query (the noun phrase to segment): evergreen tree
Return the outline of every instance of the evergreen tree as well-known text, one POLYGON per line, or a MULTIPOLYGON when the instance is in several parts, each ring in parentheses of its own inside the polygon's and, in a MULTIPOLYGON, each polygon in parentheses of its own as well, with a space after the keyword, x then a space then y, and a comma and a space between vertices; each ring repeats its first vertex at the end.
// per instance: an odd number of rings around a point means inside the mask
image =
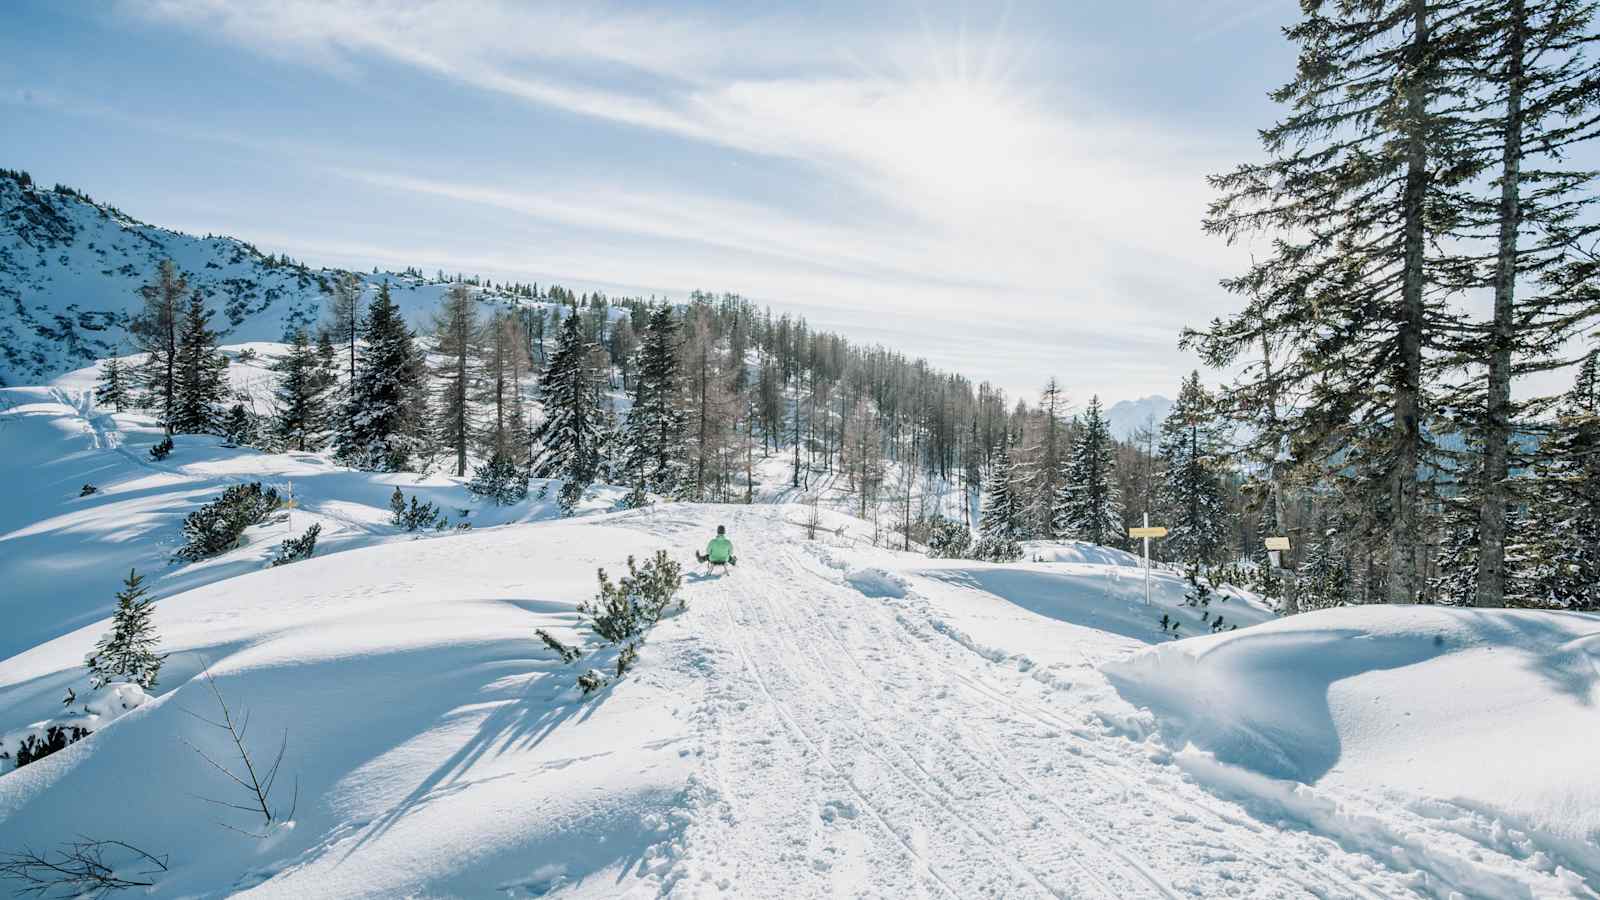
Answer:
POLYGON ((476 381, 480 338, 475 299, 467 287, 457 284, 448 291, 435 318, 436 352, 445 359, 435 371, 441 384, 439 391, 440 400, 436 422, 440 444, 455 453, 457 477, 466 475, 469 444, 475 432, 471 399, 476 381))
POLYGON ((1065 393, 1053 376, 1047 382, 1041 394, 1037 415, 1031 417, 1030 430, 1034 436, 1023 463, 1013 457, 1019 483, 1027 485, 1027 498, 1019 498, 1027 525, 1025 533, 1017 536, 1051 537, 1056 533, 1055 520, 1072 454, 1065 421, 1065 393))
POLYGON ((563 321, 556 348, 540 381, 540 395, 543 402, 545 418, 535 429, 532 435, 534 448, 533 477, 560 479, 564 482, 561 497, 562 507, 569 513, 600 470, 601 410, 597 400, 597 378, 591 354, 593 347, 583 336, 580 316, 570 315, 563 321))
POLYGON ((222 404, 228 393, 225 374, 227 361, 217 350, 217 333, 210 328, 212 311, 206 308, 204 297, 197 288, 192 294, 183 316, 175 364, 175 393, 171 427, 176 433, 213 433, 219 430, 222 404))
POLYGON ((1481 171, 1461 117, 1474 102, 1465 69, 1450 55, 1466 25, 1448 0, 1350 0, 1302 4, 1303 20, 1284 31, 1300 52, 1296 78, 1272 96, 1290 110, 1282 121, 1260 133, 1270 159, 1211 179, 1224 196, 1211 205, 1205 228, 1230 240, 1259 231, 1274 233, 1271 252, 1224 286, 1249 298, 1240 313, 1184 337, 1210 366, 1223 368, 1267 342, 1284 357, 1270 377, 1259 367, 1245 367, 1225 399, 1232 409, 1266 409, 1278 393, 1298 398, 1281 415, 1282 432, 1266 439, 1289 437, 1292 457, 1328 478, 1343 478, 1366 506, 1388 503, 1389 599, 1409 603, 1422 593, 1420 561, 1425 529, 1422 469, 1431 453, 1423 423, 1434 407, 1429 389, 1445 361, 1424 349, 1439 347, 1454 323, 1445 298, 1465 277, 1442 232, 1460 217, 1461 199, 1453 194, 1481 171))
POLYGON ((1501 606, 1507 597, 1507 521, 1516 505, 1507 492, 1512 480, 1513 422, 1532 404, 1512 401, 1511 382, 1516 375, 1548 368, 1558 360, 1565 340, 1586 322, 1592 311, 1595 258, 1579 250, 1600 232, 1600 222, 1586 212, 1600 199, 1594 183, 1597 173, 1575 169, 1564 157, 1566 148, 1600 134, 1600 79, 1582 49, 1594 40, 1595 3, 1573 0, 1486 0, 1466 4, 1477 38, 1462 52, 1487 103, 1473 125, 1481 150, 1498 170, 1493 196, 1467 203, 1467 236, 1494 242, 1492 257, 1471 282, 1494 292, 1493 316, 1484 326, 1466 330, 1457 353, 1475 369, 1452 403, 1483 444, 1477 489, 1479 496, 1479 561, 1474 594, 1477 606, 1501 606))
POLYGON ((400 472, 429 447, 426 396, 426 363, 391 297, 387 281, 383 283, 362 324, 361 340, 364 346, 348 393, 346 419, 336 437, 336 453, 341 460, 362 469, 400 472))
POLYGON ((280 376, 275 391, 276 413, 272 426, 276 436, 285 446, 302 452, 320 450, 327 428, 327 378, 320 352, 309 345, 305 331, 299 328, 293 336, 288 354, 272 366, 280 376))
POLYGON ((153 622, 154 602, 143 585, 143 577, 131 569, 122 589, 116 596, 117 606, 112 621, 112 630, 101 637, 86 663, 90 673, 92 686, 98 689, 115 682, 134 683, 147 690, 155 686, 164 657, 156 652, 160 641, 153 622))
POLYGON ((1013 470, 1008 446, 1002 444, 992 464, 984 485, 978 543, 974 554, 982 558, 1000 561, 1014 559, 1021 555, 1019 540, 1026 526, 1023 520, 1024 511, 1014 493, 1013 470))
POLYGON ((1563 399, 1549 433, 1541 442, 1529 489, 1529 526, 1521 537, 1513 533, 1508 541, 1508 556, 1521 563, 1515 593, 1520 601, 1534 605, 1587 610, 1600 609, 1600 351, 1590 353, 1579 368, 1575 386, 1563 399))
POLYGON ((235 402, 221 421, 221 431, 226 441, 235 446, 250 446, 255 443, 256 431, 254 418, 241 402, 235 402))
POLYGON ((1169 530, 1163 546, 1185 563, 1213 563, 1224 546, 1226 516, 1220 480, 1215 469, 1220 442, 1210 397, 1200 382, 1198 371, 1184 381, 1172 410, 1162 424, 1159 454, 1165 468, 1157 499, 1163 522, 1169 530))
POLYGON ((102 365, 94 394, 96 404, 102 407, 110 407, 117 412, 122 412, 130 402, 129 388, 121 361, 117 356, 109 357, 102 365))
POLYGON ((1122 508, 1115 472, 1115 449, 1098 397, 1094 395, 1083 417, 1067 471, 1067 477, 1058 494, 1053 523, 1056 534, 1099 545, 1116 546, 1122 543, 1122 508))
POLYGON ((154 410, 158 419, 171 435, 176 406, 178 338, 183 298, 188 290, 187 277, 177 271, 171 259, 161 261, 154 281, 140 288, 143 305, 142 311, 130 321, 129 329, 136 347, 148 356, 140 368, 139 380, 144 390, 140 405, 154 410))
POLYGON ((685 488, 685 433, 688 422, 678 404, 682 389, 678 364, 677 325, 670 307, 664 303, 651 312, 643 337, 635 378, 633 403, 626 420, 623 437, 625 452, 623 467, 630 482, 648 491, 669 496, 679 496, 685 488))
POLYGON ((1348 573, 1336 555, 1334 546, 1338 532, 1324 524, 1315 530, 1298 572, 1300 606, 1304 610, 1309 611, 1347 605, 1352 601, 1348 573))

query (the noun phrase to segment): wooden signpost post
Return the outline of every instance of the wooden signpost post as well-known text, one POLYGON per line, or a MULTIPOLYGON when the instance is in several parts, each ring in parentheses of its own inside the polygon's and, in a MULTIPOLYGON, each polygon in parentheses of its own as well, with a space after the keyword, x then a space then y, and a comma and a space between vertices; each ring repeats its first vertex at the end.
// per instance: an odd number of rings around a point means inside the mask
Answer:
POLYGON ((1150 557, 1150 539, 1163 537, 1169 532, 1165 527, 1157 526, 1153 527, 1149 525, 1147 512, 1143 518, 1143 527, 1130 528, 1128 533, 1131 538, 1143 538, 1143 548, 1146 595, 1145 601, 1147 606, 1151 602, 1150 557))

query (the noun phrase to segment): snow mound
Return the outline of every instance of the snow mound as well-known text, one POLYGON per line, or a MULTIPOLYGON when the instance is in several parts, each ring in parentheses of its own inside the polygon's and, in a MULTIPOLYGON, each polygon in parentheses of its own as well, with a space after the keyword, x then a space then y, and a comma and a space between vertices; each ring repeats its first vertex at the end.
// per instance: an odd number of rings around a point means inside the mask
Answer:
POLYGON ((1142 557, 1126 551, 1081 541, 1027 541, 1022 543, 1023 559, 1039 562, 1060 563, 1079 563, 1142 568, 1143 564, 1142 557))
MULTIPOLYGON (((1181 751, 1176 759, 1194 777, 1220 786, 1226 794, 1251 796, 1285 816, 1337 834, 1340 821, 1331 799, 1348 794, 1410 796, 1416 815, 1454 820, 1457 828, 1516 833, 1523 856, 1539 853, 1600 880, 1600 780, 1592 772, 1593 744, 1600 731, 1594 708, 1600 694, 1600 617, 1591 614, 1385 606, 1335 609, 1268 623, 1253 629, 1162 645, 1102 666, 1123 697, 1156 713, 1162 742, 1181 751), (1316 785, 1317 795, 1297 790, 1296 785, 1316 785)), ((1359 843, 1384 843, 1372 827, 1344 831, 1359 843)))
POLYGON ((903 577, 881 568, 864 568, 851 571, 845 576, 846 582, 867 597, 901 599, 906 597, 908 589, 907 582, 903 577))

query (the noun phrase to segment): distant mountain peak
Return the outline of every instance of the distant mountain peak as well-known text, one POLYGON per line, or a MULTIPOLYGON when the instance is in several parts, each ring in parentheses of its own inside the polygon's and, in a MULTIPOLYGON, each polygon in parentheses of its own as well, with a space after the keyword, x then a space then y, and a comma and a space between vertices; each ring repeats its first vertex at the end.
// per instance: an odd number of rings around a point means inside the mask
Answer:
POLYGON ((1127 440, 1138 430, 1153 423, 1157 425, 1171 412, 1173 402, 1163 395, 1151 395, 1135 400, 1122 400, 1112 405, 1105 414, 1111 434, 1119 440, 1127 440))

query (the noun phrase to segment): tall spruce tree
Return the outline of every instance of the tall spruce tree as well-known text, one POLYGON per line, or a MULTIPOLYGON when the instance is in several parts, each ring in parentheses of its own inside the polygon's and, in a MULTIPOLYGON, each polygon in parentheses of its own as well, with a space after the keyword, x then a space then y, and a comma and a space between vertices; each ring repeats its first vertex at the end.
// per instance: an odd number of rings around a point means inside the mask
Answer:
POLYGON ((1566 157, 1570 146, 1600 135, 1600 81, 1583 48, 1594 41, 1595 4, 1586 0, 1487 0, 1467 4, 1468 18, 1477 31, 1458 54, 1471 69, 1485 108, 1473 121, 1474 135, 1494 174, 1489 196, 1465 198, 1466 219, 1455 236, 1491 246, 1472 284, 1493 291, 1493 317, 1464 331, 1457 354, 1467 365, 1467 377, 1451 403, 1482 447, 1478 480, 1477 567, 1474 597, 1477 606, 1501 606, 1507 597, 1507 518, 1517 504, 1511 495, 1514 422, 1541 403, 1541 398, 1512 399, 1513 378, 1558 365, 1568 337, 1590 320, 1598 290, 1590 278, 1571 278, 1573 268, 1593 270, 1593 261, 1580 251, 1600 230, 1589 209, 1600 200, 1593 172, 1575 168, 1566 157))
POLYGON ((1019 541, 1025 532, 1024 511, 1015 493, 1014 473, 1009 447, 1003 442, 995 456, 984 484, 978 542, 974 553, 981 558, 1000 560, 1015 559, 1021 555, 1019 541))
POLYGON ((117 607, 113 614, 111 631, 101 637, 86 661, 91 677, 91 684, 95 690, 117 682, 134 683, 147 690, 154 687, 164 659, 157 651, 160 641, 153 622, 154 602, 143 585, 143 576, 130 569, 122 590, 116 595, 117 607))
POLYGON ((1115 470, 1115 447, 1097 395, 1093 396, 1081 420, 1064 483, 1059 488, 1053 523, 1055 534, 1104 546, 1122 545, 1123 525, 1122 507, 1115 470))
POLYGON ((644 333, 634 380, 634 397, 624 428, 623 442, 625 447, 624 469, 631 483, 651 492, 674 497, 681 495, 685 487, 685 445, 687 420, 679 404, 682 391, 676 321, 671 307, 663 304, 651 311, 644 333))
POLYGON ((481 346, 476 300, 468 287, 457 283, 447 291, 434 321, 436 342, 435 351, 444 359, 434 372, 439 382, 439 402, 435 423, 440 444, 454 453, 457 477, 466 475, 468 451, 476 431, 473 419, 473 404, 481 346))
POLYGON ((347 390, 346 419, 335 438, 338 458, 358 468, 386 471, 403 471, 429 446, 426 395, 426 363, 385 282, 372 302, 362 323, 361 340, 364 346, 358 360, 355 378, 347 390))
POLYGON ((1388 502, 1389 599, 1406 603, 1421 595, 1425 497, 1420 473, 1431 452, 1423 422, 1433 409, 1428 387, 1437 380, 1438 349, 1457 318, 1443 305, 1450 290, 1466 281, 1461 260, 1448 256, 1440 230, 1460 217, 1458 189, 1474 180, 1482 169, 1462 118, 1472 103, 1470 79, 1448 50, 1462 43, 1460 4, 1450 0, 1343 0, 1302 4, 1302 20, 1284 31, 1300 52, 1296 77, 1272 96, 1290 109, 1284 119, 1261 133, 1269 162, 1245 165, 1210 180, 1223 195, 1209 210, 1205 228, 1230 240, 1262 231, 1274 234, 1271 252, 1224 286, 1248 298, 1242 312, 1184 337, 1211 367, 1228 367, 1265 341, 1282 353, 1282 365, 1265 381, 1260 368, 1247 368, 1228 392, 1229 408, 1263 407, 1275 392, 1288 396, 1275 440, 1288 436, 1295 460, 1351 482, 1372 504, 1388 502))
POLYGON ((534 448, 533 477, 562 479, 561 505, 569 514, 601 468, 602 411, 598 402, 598 376, 591 351, 595 348, 584 338, 580 316, 570 315, 563 320, 556 348, 540 381, 540 395, 544 408, 544 418, 534 430, 532 438, 534 448))
POLYGON ((144 303, 141 311, 130 321, 129 328, 136 347, 148 356, 140 368, 139 381, 144 390, 140 405, 153 410, 168 434, 172 434, 172 424, 176 406, 178 338, 183 300, 188 291, 187 276, 177 270, 172 260, 166 259, 160 262, 154 281, 138 289, 144 303))
POLYGON ((175 361, 175 390, 171 427, 177 433, 215 433, 219 431, 223 403, 229 394, 225 376, 227 361, 217 349, 217 333, 209 327, 213 311, 207 308, 202 294, 197 288, 192 294, 184 311, 175 361))
POLYGON ((274 391, 276 410, 272 425, 275 436, 286 447, 300 451, 314 451, 321 448, 328 428, 327 383, 323 362, 317 349, 312 348, 303 329, 298 329, 293 336, 288 354, 272 366, 280 376, 274 391))
POLYGON ((1194 372, 1184 381, 1172 410, 1162 423, 1159 454, 1165 471, 1156 495, 1163 523, 1170 531, 1162 546, 1186 563, 1214 563, 1224 546, 1226 519, 1221 482, 1216 470, 1216 456, 1221 446, 1211 398, 1201 384, 1198 372, 1194 372))
POLYGON ((1516 593, 1522 601, 1534 605, 1587 610, 1600 609, 1600 351, 1591 352, 1579 367, 1575 385, 1563 399, 1548 433, 1541 442, 1528 491, 1528 528, 1510 541, 1512 556, 1523 558, 1516 593))

